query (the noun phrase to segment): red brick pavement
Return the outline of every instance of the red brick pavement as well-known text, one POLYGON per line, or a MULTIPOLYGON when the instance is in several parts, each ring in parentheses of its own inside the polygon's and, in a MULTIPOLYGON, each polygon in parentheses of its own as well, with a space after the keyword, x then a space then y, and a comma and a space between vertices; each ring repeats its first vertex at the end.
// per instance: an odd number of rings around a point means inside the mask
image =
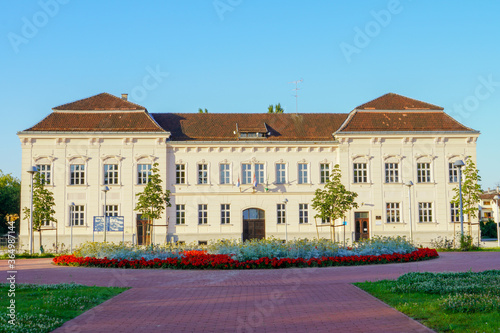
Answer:
MULTIPOLYGON (((500 252, 481 252, 459 253, 440 253, 441 258, 423 262, 383 265, 297 269, 226 271, 130 270, 53 266, 48 259, 17 260, 17 283, 65 283, 74 282, 88 285, 111 286, 127 286, 131 289, 67 322, 54 332, 262 332, 432 332, 419 323, 405 316, 352 285, 351 283, 369 280, 392 279, 410 271, 480 271, 490 269, 500 269, 500 252)), ((6 272, 6 261, 0 261, 0 269, 6 272)))

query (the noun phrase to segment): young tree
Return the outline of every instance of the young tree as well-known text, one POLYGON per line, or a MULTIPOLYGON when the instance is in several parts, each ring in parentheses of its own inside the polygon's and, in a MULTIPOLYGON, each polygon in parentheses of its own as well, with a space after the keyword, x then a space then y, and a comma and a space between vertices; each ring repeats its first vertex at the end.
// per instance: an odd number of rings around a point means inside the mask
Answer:
MULTIPOLYGON (((477 183, 481 180, 474 162, 469 158, 466 163, 465 168, 462 172, 463 177, 462 188, 462 192, 463 212, 467 217, 467 221, 469 237, 471 234, 471 220, 477 217, 478 208, 478 204, 480 200, 480 196, 482 193, 481 186, 477 183)), ((460 202, 460 197, 459 186, 458 186, 452 190, 456 193, 455 194, 451 202, 458 206, 459 206, 460 202)))
POLYGON ((166 207, 171 207, 170 198, 170 190, 163 192, 162 183, 159 172, 158 163, 154 163, 149 178, 149 180, 142 193, 137 193, 138 201, 135 210, 140 212, 143 218, 147 219, 150 225, 154 219, 159 219, 166 207))
MULTIPOLYGON (((10 174, 4 174, 0 169, 0 234, 7 233, 7 226, 6 215, 11 214, 20 214, 20 200, 21 184, 19 180, 10 174)), ((15 230, 18 230, 17 226, 15 230)))
POLYGON ((208 113, 208 111, 205 107, 204 111, 202 108, 199 108, 198 111, 200 113, 208 113))
POLYGON ((341 181, 341 172, 338 163, 333 169, 330 178, 324 186, 324 189, 317 189, 315 192, 315 196, 312 202, 312 207, 318 212, 315 216, 315 218, 321 218, 326 220, 331 219, 332 229, 336 218, 345 218, 345 213, 352 208, 357 208, 358 204, 354 201, 358 194, 347 190, 341 181))
POLYGON ((268 109, 268 113, 284 113, 284 109, 281 106, 279 102, 278 104, 273 107, 273 105, 269 105, 268 109))
MULTIPOLYGON (((33 191, 33 212, 32 216, 33 220, 33 229, 39 232, 40 251, 43 253, 42 238, 42 227, 50 222, 57 223, 57 219, 54 217, 55 211, 54 209, 55 203, 52 192, 45 188, 44 176, 37 172, 34 174, 33 191)), ((29 221, 30 217, 30 208, 24 206, 23 211, 25 215, 24 219, 29 221)))

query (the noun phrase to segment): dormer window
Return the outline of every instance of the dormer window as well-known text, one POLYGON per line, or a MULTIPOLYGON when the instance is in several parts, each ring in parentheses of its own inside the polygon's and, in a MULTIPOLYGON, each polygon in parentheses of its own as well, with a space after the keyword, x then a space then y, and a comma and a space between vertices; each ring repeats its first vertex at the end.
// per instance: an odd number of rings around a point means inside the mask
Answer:
POLYGON ((237 123, 236 126, 236 131, 234 132, 237 136, 238 138, 243 139, 263 139, 270 135, 266 124, 262 123, 250 124, 244 127, 237 123))

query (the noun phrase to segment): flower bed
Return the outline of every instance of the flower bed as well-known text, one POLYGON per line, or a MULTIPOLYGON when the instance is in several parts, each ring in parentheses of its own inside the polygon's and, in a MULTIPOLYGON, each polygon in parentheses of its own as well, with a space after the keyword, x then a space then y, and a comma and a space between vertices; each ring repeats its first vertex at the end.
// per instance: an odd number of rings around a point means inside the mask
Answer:
POLYGON ((264 257, 254 260, 239 261, 226 254, 210 254, 205 251, 185 251, 178 257, 162 259, 158 258, 148 260, 144 258, 138 259, 115 259, 88 257, 79 257, 72 255, 64 255, 54 258, 53 262, 58 265, 94 267, 125 268, 131 268, 135 269, 146 268, 194 269, 264 269, 298 267, 316 267, 339 266, 361 265, 370 264, 381 264, 399 262, 408 262, 425 260, 438 257, 437 251, 433 249, 421 248, 410 253, 402 254, 396 253, 390 254, 335 257, 323 257, 306 259, 302 258, 275 258, 264 257))

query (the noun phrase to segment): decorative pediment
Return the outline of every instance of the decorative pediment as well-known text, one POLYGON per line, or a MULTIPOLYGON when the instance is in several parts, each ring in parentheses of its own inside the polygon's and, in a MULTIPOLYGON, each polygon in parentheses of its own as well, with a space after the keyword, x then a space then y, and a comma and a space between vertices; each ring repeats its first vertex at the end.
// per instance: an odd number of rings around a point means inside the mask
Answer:
POLYGON ((143 159, 148 159, 152 162, 154 162, 157 158, 157 157, 153 155, 149 155, 144 154, 140 155, 136 155, 135 158, 136 162, 143 159))

